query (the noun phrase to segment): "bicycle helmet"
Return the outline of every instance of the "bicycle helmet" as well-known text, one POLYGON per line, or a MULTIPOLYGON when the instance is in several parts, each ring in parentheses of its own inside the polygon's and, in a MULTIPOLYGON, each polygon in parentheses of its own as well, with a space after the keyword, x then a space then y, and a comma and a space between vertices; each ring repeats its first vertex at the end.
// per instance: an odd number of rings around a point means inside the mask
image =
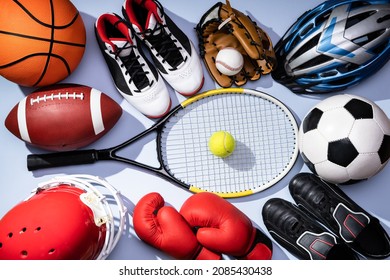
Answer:
POLYGON ((278 62, 278 66, 272 74, 274 79, 296 93, 324 93, 342 90, 358 83, 380 69, 390 59, 390 0, 329 0, 306 12, 294 23, 275 46, 275 51, 278 62))
POLYGON ((30 260, 79 260, 105 259, 115 247, 123 232, 126 220, 126 209, 119 192, 103 179, 94 176, 82 175, 68 175, 54 178, 41 184, 31 192, 31 195, 8 211, 0 221, 0 260, 4 259, 13 260, 21 259, 30 260))

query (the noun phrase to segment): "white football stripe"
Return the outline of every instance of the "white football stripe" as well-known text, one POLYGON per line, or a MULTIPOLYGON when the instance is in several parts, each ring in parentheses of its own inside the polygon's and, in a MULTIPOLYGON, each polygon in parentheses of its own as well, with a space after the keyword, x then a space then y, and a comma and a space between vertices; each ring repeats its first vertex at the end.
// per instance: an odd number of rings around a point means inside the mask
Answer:
POLYGON ((101 96, 101 92, 95 89, 91 89, 90 102, 90 106, 92 119, 95 135, 96 135, 104 131, 104 126, 102 113, 100 103, 101 96))
POLYGON ((18 124, 19 128, 19 131, 21 138, 22 139, 27 142, 31 143, 31 142, 27 127, 26 112, 26 105, 27 97, 25 98, 19 102, 18 106, 17 115, 18 124))

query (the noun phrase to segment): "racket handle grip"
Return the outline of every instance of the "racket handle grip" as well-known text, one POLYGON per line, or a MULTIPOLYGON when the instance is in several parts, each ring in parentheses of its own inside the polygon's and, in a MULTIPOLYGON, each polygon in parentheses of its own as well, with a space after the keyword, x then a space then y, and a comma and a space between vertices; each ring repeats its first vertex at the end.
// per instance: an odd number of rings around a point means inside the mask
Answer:
POLYGON ((97 159, 97 154, 95 150, 81 150, 79 151, 59 152, 44 154, 31 154, 27 156, 27 169, 30 171, 46 168, 66 166, 72 165, 87 164, 94 163, 97 159))

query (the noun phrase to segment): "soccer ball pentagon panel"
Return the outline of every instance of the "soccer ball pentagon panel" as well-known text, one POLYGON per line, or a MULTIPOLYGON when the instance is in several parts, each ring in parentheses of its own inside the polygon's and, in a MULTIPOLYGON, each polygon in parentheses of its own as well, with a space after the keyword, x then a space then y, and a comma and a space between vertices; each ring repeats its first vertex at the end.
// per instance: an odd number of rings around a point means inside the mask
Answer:
POLYGON ((328 98, 320 102, 304 117, 299 130, 299 147, 301 156, 310 170, 325 180, 337 184, 347 184, 370 178, 383 169, 390 157, 390 122, 384 111, 373 102, 359 96, 340 94, 328 98))

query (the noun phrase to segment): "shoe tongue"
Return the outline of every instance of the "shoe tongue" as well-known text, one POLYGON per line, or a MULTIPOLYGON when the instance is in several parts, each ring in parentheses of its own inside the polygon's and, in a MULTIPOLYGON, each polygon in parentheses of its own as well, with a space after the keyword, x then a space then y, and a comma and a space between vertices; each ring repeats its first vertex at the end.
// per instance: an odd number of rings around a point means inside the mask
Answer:
MULTIPOLYGON (((151 12, 149 12, 146 23, 145 30, 155 30, 155 28, 159 25, 159 21, 157 20, 155 14, 151 12)), ((156 35, 160 33, 161 31, 162 30, 157 30, 153 33, 156 35)))
POLYGON ((123 57, 128 56, 131 54, 132 48, 131 48, 129 43, 126 39, 110 38, 110 41, 116 46, 118 50, 120 50, 119 54, 118 55, 119 57, 123 57))

